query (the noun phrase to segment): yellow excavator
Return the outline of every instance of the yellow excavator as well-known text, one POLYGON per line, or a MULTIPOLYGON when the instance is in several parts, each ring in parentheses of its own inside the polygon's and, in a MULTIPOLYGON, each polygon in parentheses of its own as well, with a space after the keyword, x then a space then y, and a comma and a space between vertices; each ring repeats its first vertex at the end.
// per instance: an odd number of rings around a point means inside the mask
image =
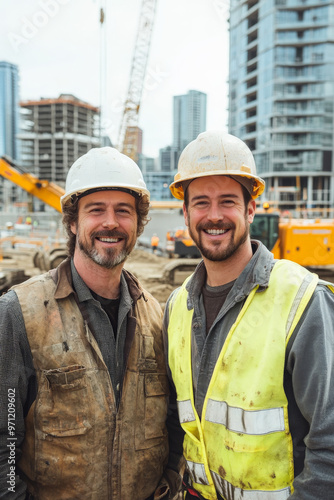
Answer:
POLYGON ((6 179, 12 182, 26 191, 39 199, 59 212, 61 212, 60 198, 64 193, 64 189, 55 184, 46 180, 41 180, 32 174, 24 171, 19 167, 10 159, 7 157, 0 157, 0 175, 6 179))
POLYGON ((259 211, 256 215, 250 229, 252 239, 257 239, 263 242, 267 248, 271 250, 275 258, 291 260, 315 272, 324 278, 333 280, 334 274, 334 220, 317 218, 311 219, 296 219, 289 216, 285 217, 277 212, 263 212, 259 211))

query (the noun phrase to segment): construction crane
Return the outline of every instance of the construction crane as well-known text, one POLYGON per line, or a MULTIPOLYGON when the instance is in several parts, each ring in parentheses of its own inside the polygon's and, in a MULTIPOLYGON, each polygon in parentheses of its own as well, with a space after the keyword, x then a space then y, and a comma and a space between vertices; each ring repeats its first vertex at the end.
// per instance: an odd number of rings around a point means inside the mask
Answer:
POLYGON ((139 137, 138 118, 143 90, 150 47, 155 16, 157 0, 142 0, 138 29, 132 61, 128 91, 124 106, 122 118, 119 131, 118 144, 118 149, 125 154, 137 162, 138 160, 138 145, 139 137))

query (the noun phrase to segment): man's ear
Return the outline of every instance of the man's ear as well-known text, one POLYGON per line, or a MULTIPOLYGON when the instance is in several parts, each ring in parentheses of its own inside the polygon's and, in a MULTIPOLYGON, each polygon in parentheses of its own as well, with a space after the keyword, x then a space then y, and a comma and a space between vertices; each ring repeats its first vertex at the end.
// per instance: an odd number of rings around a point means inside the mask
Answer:
POLYGON ((252 199, 249 203, 248 206, 248 222, 251 223, 253 222, 255 214, 256 208, 256 204, 255 200, 252 199))
POLYGON ((71 230, 72 233, 76 235, 77 233, 77 224, 74 222, 72 222, 70 226, 71 230))
POLYGON ((189 227, 188 215, 185 203, 183 203, 183 212, 186 226, 189 227))

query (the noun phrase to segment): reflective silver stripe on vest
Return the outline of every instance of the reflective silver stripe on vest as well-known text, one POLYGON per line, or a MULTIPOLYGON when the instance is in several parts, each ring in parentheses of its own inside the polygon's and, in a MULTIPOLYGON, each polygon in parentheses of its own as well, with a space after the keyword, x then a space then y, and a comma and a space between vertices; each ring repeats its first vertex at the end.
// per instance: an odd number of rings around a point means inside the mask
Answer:
POLYGON ((252 411, 244 410, 241 408, 229 406, 226 402, 209 399, 208 401, 205 419, 210 422, 223 425, 228 429, 235 432, 253 435, 262 435, 285 430, 284 416, 284 412, 283 408, 275 408, 263 410, 252 411))
POLYGON ((209 483, 205 470, 204 464, 200 463, 192 462, 187 460, 187 469, 191 479, 193 482, 204 485, 209 485, 209 483))
POLYGON ((290 487, 279 490, 270 491, 266 490, 243 490, 239 488, 234 487, 227 481, 222 478, 215 472, 211 471, 212 476, 216 489, 221 496, 227 500, 284 500, 288 499, 291 494, 290 487))
POLYGON ((313 276, 311 275, 307 275, 304 279, 296 295, 292 305, 290 311, 286 326, 286 334, 287 336, 289 332, 294 319, 296 314, 296 312, 305 293, 307 288, 311 282, 313 278, 313 276))
POLYGON ((182 424, 183 423, 195 421, 196 419, 191 402, 190 400, 186 400, 182 401, 177 401, 178 410, 180 423, 182 424))

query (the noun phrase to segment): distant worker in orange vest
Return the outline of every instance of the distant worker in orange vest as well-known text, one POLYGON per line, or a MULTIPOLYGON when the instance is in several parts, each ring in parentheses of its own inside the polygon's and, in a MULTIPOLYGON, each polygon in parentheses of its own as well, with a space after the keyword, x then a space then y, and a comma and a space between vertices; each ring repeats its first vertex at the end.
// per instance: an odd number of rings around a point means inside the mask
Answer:
POLYGON ((155 254, 159 244, 159 238, 156 233, 152 236, 151 240, 151 244, 152 252, 155 254))

